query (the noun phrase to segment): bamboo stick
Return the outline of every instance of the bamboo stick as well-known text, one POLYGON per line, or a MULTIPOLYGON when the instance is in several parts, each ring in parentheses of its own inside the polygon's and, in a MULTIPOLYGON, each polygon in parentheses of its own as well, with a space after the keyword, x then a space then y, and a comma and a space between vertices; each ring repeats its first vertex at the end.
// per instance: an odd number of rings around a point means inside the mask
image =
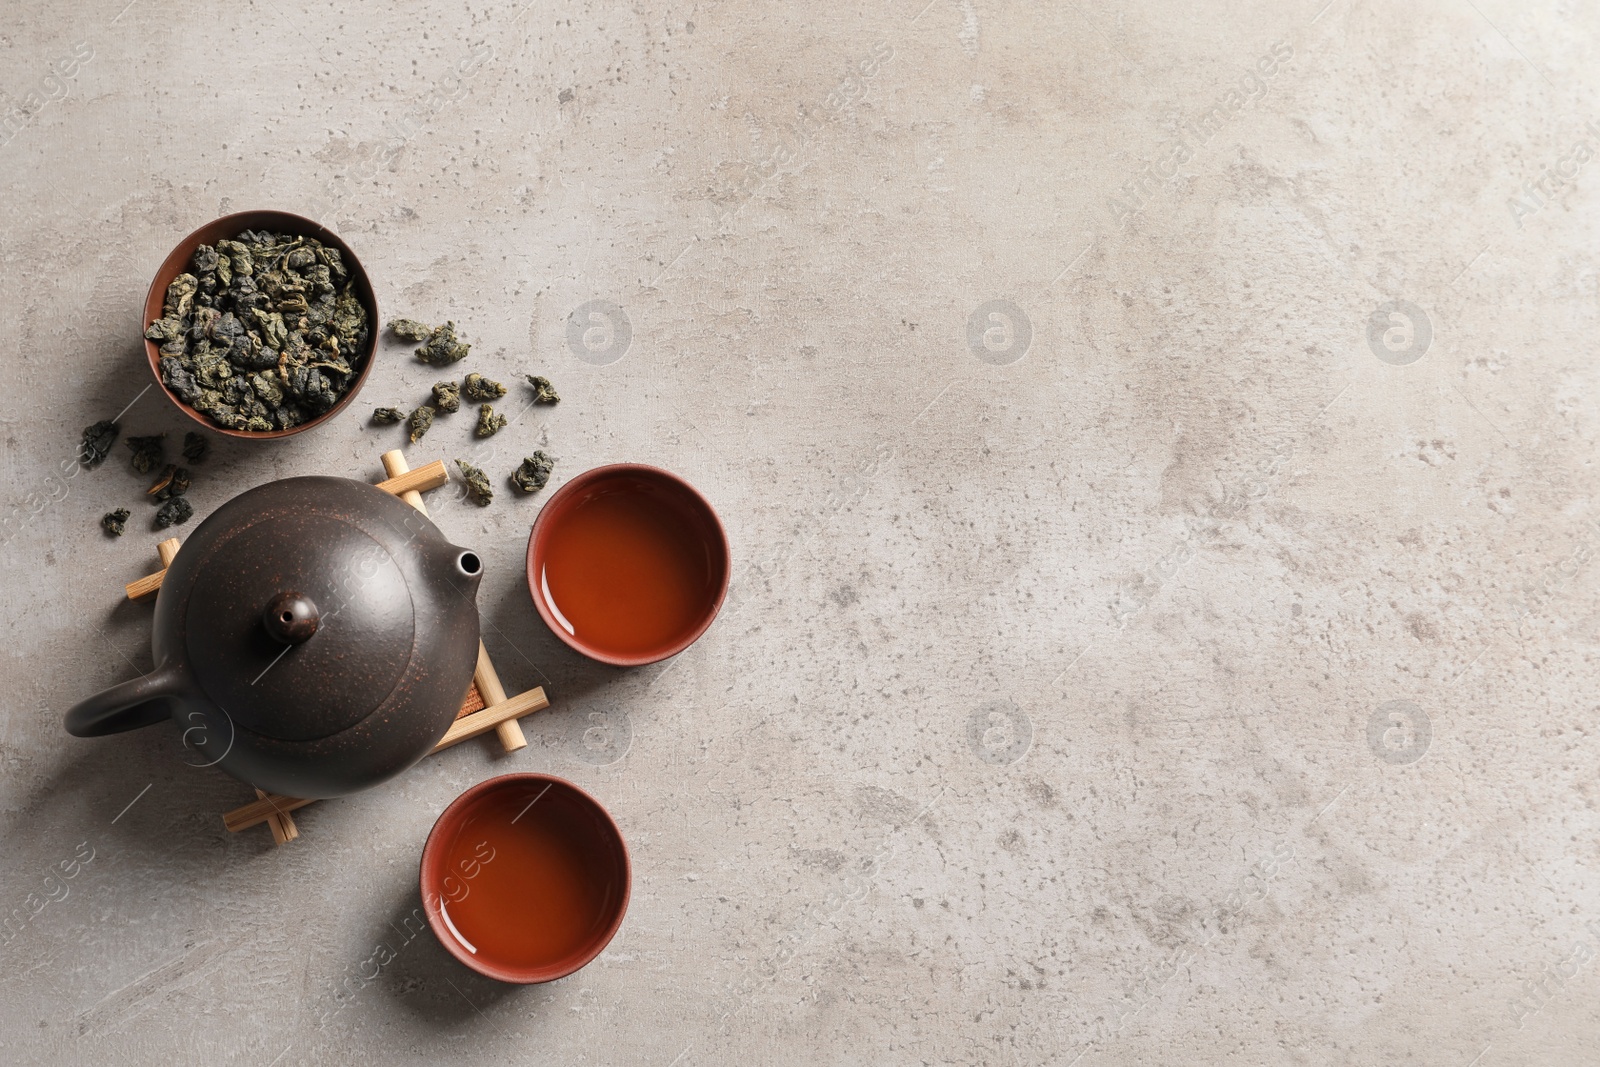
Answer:
POLYGON ((456 720, 432 751, 437 752, 475 736, 498 728, 508 722, 515 723, 516 719, 548 707, 549 703, 541 686, 535 688, 456 720))
POLYGON ((128 599, 138 601, 149 599, 158 593, 165 575, 165 569, 125 585, 125 594, 128 599))
MULTIPOLYGON (((488 708, 493 708, 506 702, 507 695, 486 650, 480 640, 480 648, 474 675, 474 684, 481 694, 488 708)), ((494 727, 503 750, 508 753, 527 746, 527 739, 514 716, 499 723, 494 727)), ((536 689, 532 691, 542 693, 542 689, 536 689)))
POLYGON ((170 567, 181 545, 181 540, 175 536, 159 542, 157 546, 157 552, 164 568, 170 567))
POLYGON ((232 832, 237 832, 265 821, 274 814, 284 814, 313 803, 313 800, 288 797, 275 794, 268 794, 263 798, 229 812, 223 816, 226 828, 232 832))
MULTIPOLYGON (((288 843, 298 837, 298 830, 291 816, 286 812, 275 812, 266 819, 272 833, 276 844, 281 845, 288 843)), ((259 799, 268 799, 268 794, 256 787, 255 792, 259 799)))
MULTIPOLYGON (((413 471, 409 469, 378 483, 376 487, 404 499, 414 507, 424 510, 411 500, 410 496, 424 490, 436 488, 448 482, 448 473, 443 461, 435 461, 413 471)), ((417 500, 421 499, 419 494, 417 500)))
POLYGON ((181 542, 179 538, 169 538, 157 544, 157 551, 163 566, 162 570, 125 585, 125 594, 128 599, 138 601, 153 597, 159 590, 164 578, 166 569, 176 555, 181 542))
MULTIPOLYGON (((403 451, 396 449, 383 453, 380 459, 390 482, 397 481, 402 476, 410 472, 409 465, 404 456, 403 451)), ((396 495, 425 516, 429 513, 420 494, 415 487, 401 489, 396 495)), ((439 467, 443 468, 443 461, 436 461, 439 467)))

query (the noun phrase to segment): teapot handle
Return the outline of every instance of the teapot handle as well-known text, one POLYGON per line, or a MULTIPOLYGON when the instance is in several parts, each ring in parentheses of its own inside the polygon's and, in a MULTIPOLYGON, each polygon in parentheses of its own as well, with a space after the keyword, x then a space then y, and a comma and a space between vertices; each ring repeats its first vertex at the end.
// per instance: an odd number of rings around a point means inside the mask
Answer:
POLYGON ((80 737, 95 737, 146 727, 170 718, 171 710, 166 699, 177 695, 180 690, 178 670, 166 664, 150 673, 109 688, 76 704, 66 713, 65 726, 70 734, 80 737))

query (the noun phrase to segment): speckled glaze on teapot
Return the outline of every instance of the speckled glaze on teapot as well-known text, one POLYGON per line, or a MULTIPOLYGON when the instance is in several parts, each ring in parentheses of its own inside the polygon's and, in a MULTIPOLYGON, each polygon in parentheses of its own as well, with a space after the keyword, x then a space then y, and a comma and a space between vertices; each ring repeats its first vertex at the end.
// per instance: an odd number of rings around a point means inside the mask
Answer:
POLYGON ((93 738, 173 719, 200 758, 265 791, 309 799, 341 796, 379 783, 411 767, 431 750, 453 722, 472 679, 479 647, 479 619, 475 601, 482 565, 477 555, 450 543, 427 517, 390 494, 363 482, 333 477, 300 477, 268 483, 235 497, 202 522, 184 543, 165 574, 156 603, 152 641, 155 670, 84 700, 67 711, 66 728, 76 736, 93 738))

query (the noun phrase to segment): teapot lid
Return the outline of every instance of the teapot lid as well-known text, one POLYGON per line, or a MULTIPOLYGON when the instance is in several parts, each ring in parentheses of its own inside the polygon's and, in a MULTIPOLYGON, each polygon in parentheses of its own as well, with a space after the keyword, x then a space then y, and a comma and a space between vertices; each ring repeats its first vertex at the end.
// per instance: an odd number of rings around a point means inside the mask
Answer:
POLYGON ((354 726, 388 698, 407 672, 416 644, 415 612, 406 574, 387 546, 360 526, 357 514, 307 501, 304 506, 273 508, 226 537, 207 544, 195 575, 185 614, 186 656, 204 693, 239 727, 278 740, 304 743, 354 726))

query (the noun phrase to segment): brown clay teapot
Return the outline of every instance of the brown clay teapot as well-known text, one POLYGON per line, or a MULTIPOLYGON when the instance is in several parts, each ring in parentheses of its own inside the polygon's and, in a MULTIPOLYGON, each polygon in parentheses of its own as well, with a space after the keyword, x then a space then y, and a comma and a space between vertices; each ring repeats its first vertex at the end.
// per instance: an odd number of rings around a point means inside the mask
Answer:
POLYGON ((75 736, 90 737, 130 730, 171 718, 183 729, 185 747, 246 782, 266 791, 309 799, 344 795, 376 784, 412 766, 432 749, 453 721, 471 682, 479 649, 479 620, 475 599, 482 567, 476 554, 451 544, 428 518, 399 499, 362 481, 320 476, 278 480, 245 492, 222 506, 195 529, 167 569, 155 605, 152 672, 99 693, 68 710, 65 727, 75 736))

